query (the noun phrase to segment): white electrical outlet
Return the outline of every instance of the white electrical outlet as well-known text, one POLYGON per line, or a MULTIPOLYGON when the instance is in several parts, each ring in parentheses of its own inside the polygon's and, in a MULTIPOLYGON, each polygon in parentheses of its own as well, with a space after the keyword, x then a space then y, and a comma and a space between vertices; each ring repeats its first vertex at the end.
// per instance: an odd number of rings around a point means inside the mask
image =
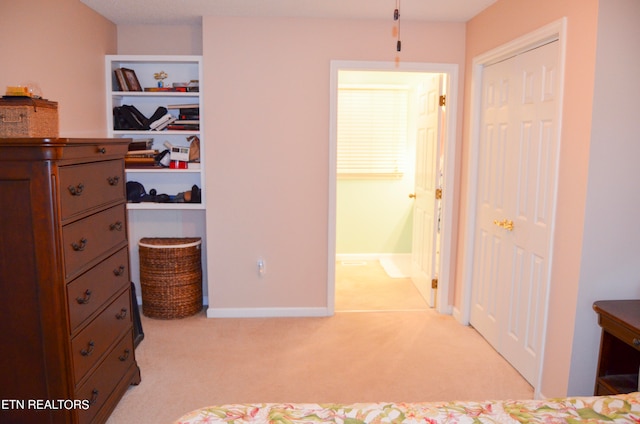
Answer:
POLYGON ((257 268, 259 277, 264 277, 264 276, 266 273, 266 262, 264 259, 260 258, 257 262, 257 268))

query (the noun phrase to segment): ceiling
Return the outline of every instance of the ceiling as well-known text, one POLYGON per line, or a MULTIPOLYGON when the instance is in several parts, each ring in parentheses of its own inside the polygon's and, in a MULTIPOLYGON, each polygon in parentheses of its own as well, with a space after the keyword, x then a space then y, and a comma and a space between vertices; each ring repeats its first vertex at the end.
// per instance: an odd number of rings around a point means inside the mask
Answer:
POLYGON ((495 2, 496 0, 180 0, 79 0, 116 24, 200 24, 202 16, 312 17, 317 18, 350 19, 393 19, 393 12, 398 1, 402 20, 457 22, 465 22, 495 2))

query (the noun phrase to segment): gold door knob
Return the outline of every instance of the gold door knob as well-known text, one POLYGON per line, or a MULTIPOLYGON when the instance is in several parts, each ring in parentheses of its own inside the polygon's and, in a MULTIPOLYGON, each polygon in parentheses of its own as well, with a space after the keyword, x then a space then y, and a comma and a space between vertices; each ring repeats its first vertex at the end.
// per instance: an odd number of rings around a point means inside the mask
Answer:
POLYGON ((412 193, 408 195, 409 198, 414 199, 416 198, 416 194, 414 193, 412 193))
POLYGON ((500 227, 509 231, 513 231, 514 227, 514 224, 512 220, 506 220, 506 219, 501 221, 495 220, 493 221, 494 225, 496 225, 500 227))
POLYGON ((514 227, 514 224, 512 220, 504 220, 503 223, 503 228, 504 228, 509 231, 513 231, 514 227))

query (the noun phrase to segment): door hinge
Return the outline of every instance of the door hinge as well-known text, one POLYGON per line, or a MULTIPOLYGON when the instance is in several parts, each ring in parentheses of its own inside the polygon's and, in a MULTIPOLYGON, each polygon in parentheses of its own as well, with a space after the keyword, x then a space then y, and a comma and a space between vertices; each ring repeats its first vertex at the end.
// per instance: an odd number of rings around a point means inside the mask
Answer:
POLYGON ((439 279, 435 278, 433 280, 432 278, 431 284, 431 288, 433 289, 437 289, 438 287, 438 280, 439 279))
POLYGON ((439 106, 446 106, 446 95, 440 95, 439 98, 439 106))
POLYGON ((436 188, 435 195, 435 199, 442 199, 442 189, 438 188, 437 190, 436 188))

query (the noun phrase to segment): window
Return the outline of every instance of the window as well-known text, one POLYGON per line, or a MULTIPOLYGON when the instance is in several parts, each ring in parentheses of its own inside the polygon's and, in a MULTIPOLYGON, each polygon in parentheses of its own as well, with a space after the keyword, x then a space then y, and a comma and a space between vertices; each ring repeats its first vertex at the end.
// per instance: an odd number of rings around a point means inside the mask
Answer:
POLYGON ((340 177, 401 177, 405 170, 406 161, 409 89, 404 86, 388 86, 341 86, 338 91, 337 144, 337 172, 340 177))

